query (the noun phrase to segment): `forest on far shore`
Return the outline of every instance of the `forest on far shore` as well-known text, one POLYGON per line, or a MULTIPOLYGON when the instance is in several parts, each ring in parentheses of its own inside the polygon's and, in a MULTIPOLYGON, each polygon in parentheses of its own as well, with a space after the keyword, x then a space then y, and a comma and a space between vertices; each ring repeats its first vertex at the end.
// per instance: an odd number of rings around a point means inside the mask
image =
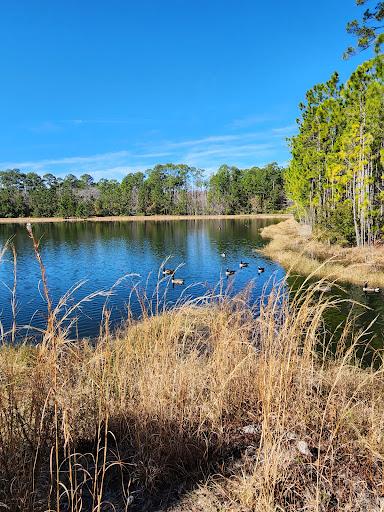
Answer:
POLYGON ((128 173, 120 182, 114 179, 102 179, 96 182, 90 174, 83 174, 79 178, 69 173, 65 178, 59 178, 50 173, 40 176, 34 172, 24 173, 17 169, 0 171, 0 217, 69 217, 151 215, 180 215, 268 213, 282 210, 286 204, 283 175, 284 169, 274 162, 263 167, 252 167, 248 169, 240 169, 233 166, 223 165, 207 179, 205 171, 183 164, 159 164, 145 172, 128 173))

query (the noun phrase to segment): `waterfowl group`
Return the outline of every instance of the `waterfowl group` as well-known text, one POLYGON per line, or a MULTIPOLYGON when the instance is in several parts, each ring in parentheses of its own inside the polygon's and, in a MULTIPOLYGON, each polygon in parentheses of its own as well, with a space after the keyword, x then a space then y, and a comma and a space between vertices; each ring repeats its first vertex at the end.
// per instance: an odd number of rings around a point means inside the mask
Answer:
MULTIPOLYGON (((228 277, 234 275, 236 272, 237 271, 227 268, 225 272, 226 276, 228 277)), ((241 269, 249 267, 249 263, 241 260, 239 264, 239 268, 241 269)), ((262 267, 258 267, 258 274, 260 274, 264 272, 266 268, 262 267)))
POLYGON ((167 268, 163 268, 162 273, 165 276, 172 276, 171 278, 171 282, 174 288, 175 285, 183 285, 184 283, 184 279, 180 278, 176 278, 175 275, 176 270, 174 269, 167 268))
MULTIPOLYGON (((173 276, 171 280, 173 286, 178 285, 184 285, 185 280, 181 278, 174 278, 175 270, 173 269, 163 268, 163 275, 173 276)), ((367 282, 365 282, 362 289, 364 293, 380 293, 381 289, 378 287, 369 287, 367 282)), ((322 292, 331 292, 331 285, 328 283, 320 283, 316 286, 316 290, 322 292)), ((227 268, 225 272, 226 277, 233 276, 236 272, 236 270, 227 268)), ((239 264, 239 268, 245 268, 249 267, 249 263, 241 260, 239 264)), ((265 273, 265 267, 258 266, 258 274, 265 273)), ((226 254, 221 252, 221 257, 225 258, 226 254)))
POLYGON ((379 287, 373 288, 375 287, 370 287, 368 286, 368 282, 365 282, 363 286, 363 292, 366 293, 378 293, 380 292, 380 288, 379 287))
MULTIPOLYGON (((175 277, 176 270, 174 269, 162 267, 162 274, 165 276, 171 276, 171 282, 173 286, 178 285, 184 285, 185 281, 184 279, 175 277)), ((232 276, 237 272, 234 269, 226 268, 225 273, 226 277, 232 276)), ((241 269, 249 267, 249 263, 241 260, 239 264, 239 268, 241 269)), ((265 267, 258 267, 258 273, 260 274, 265 271, 265 267)), ((223 258, 226 258, 226 253, 223 252, 219 255, 223 258)))

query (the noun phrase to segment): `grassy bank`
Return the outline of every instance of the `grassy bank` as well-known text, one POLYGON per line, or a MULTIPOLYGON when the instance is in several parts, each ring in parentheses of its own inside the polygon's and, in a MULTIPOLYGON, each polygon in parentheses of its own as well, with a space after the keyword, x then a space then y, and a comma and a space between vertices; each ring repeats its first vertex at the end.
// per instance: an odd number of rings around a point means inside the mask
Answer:
POLYGON ((269 243, 260 251, 265 255, 279 262, 286 268, 304 275, 312 274, 317 277, 326 277, 332 280, 338 280, 362 286, 367 281, 371 285, 384 287, 384 247, 346 248, 335 245, 328 245, 313 238, 304 227, 297 223, 294 219, 290 218, 284 222, 268 226, 262 229, 261 233, 262 237, 268 239, 269 243))
POLYGON ((275 218, 279 219, 290 218, 290 215, 277 213, 275 214, 264 214, 230 215, 163 215, 141 216, 113 216, 97 217, 79 218, 75 217, 71 218, 55 217, 22 217, 8 218, 0 217, 0 224, 21 223, 19 224, 32 223, 72 222, 114 222, 112 221, 121 222, 148 221, 162 221, 185 220, 215 220, 238 219, 264 219, 275 218))
POLYGON ((384 440, 383 436, 384 384, 383 366, 378 362, 374 368, 361 368, 355 356, 361 337, 351 336, 349 324, 331 353, 324 343, 324 311, 339 307, 341 301, 318 293, 316 284, 287 301, 284 282, 262 302, 258 317, 248 302, 248 290, 234 298, 209 294, 200 301, 180 303, 177 308, 152 317, 146 315, 148 298, 141 296, 143 318, 137 322, 130 315, 118 333, 110 334, 106 310, 98 340, 72 343, 66 336, 59 309, 75 308, 67 295, 56 307, 51 303, 38 243, 29 227, 29 232, 41 270, 42 290, 47 302, 47 327, 38 346, 5 344, 0 346, 0 508, 14 512, 164 511, 185 512, 365 511, 382 511, 384 440))
POLYGON ((338 307, 334 300, 314 298, 312 291, 287 305, 277 291, 262 308, 258 321, 246 303, 246 296, 220 300, 199 308, 189 304, 156 317, 130 322, 113 338, 105 326, 96 345, 86 342, 71 344, 50 322, 43 341, 38 346, 0 347, 0 504, 7 511, 107 511, 142 510, 267 512, 272 511, 379 511, 382 492, 384 445, 383 431, 384 383, 382 370, 359 369, 353 358, 353 347, 347 350, 341 339, 337 356, 330 357, 315 350, 322 339, 322 315, 325 308, 338 307))

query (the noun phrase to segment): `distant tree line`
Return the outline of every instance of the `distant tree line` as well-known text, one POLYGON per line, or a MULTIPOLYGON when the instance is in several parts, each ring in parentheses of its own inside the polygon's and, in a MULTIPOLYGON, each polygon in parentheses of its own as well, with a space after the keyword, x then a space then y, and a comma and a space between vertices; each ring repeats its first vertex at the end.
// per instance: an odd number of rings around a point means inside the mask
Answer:
POLYGON ((82 217, 97 216, 142 215, 159 215, 172 214, 176 215, 262 213, 277 211, 285 207, 283 169, 274 162, 261 168, 238 169, 237 167, 223 165, 207 179, 203 170, 183 164, 165 164, 157 165, 145 172, 128 173, 120 182, 114 179, 100 179, 97 183, 90 174, 84 174, 79 177, 69 173, 64 179, 49 173, 41 176, 33 172, 24 173, 17 169, 0 171, 0 217, 82 217))

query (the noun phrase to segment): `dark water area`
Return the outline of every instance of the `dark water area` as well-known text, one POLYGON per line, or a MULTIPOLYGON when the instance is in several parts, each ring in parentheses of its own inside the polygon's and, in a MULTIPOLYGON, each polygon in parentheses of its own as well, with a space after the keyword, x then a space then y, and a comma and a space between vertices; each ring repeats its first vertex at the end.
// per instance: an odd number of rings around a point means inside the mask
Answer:
MULTIPOLYGON (((169 257, 166 267, 177 268, 176 277, 185 279, 185 285, 172 287, 169 278, 163 280, 159 287, 160 297, 166 288, 166 302, 170 306, 178 301, 199 298, 221 282, 224 289, 229 288, 228 293, 237 293, 253 281, 250 301, 257 301, 265 285, 269 289, 284 278, 285 272, 280 265, 264 258, 254 251, 265 243, 260 236, 260 228, 275 222, 279 219, 231 219, 227 220, 199 220, 116 222, 74 222, 39 224, 33 224, 34 236, 40 240, 41 255, 46 269, 48 285, 54 307, 70 288, 79 283, 84 283, 69 298, 61 314, 91 293, 101 290, 114 292, 106 301, 111 313, 110 322, 112 328, 118 326, 127 316, 127 303, 135 317, 140 317, 141 307, 136 294, 131 292, 136 288, 145 289, 150 296, 156 288, 159 270, 164 260, 169 257), (237 270, 235 276, 225 279, 226 267, 237 270), (249 262, 249 268, 239 269, 240 260, 249 262), (265 266, 265 272, 259 275, 257 271, 258 266, 265 266)), ((19 339, 36 335, 36 329, 44 329, 46 322, 46 303, 43 297, 40 270, 34 255, 32 243, 24 226, 16 224, 0 224, 0 248, 11 237, 17 251, 17 321, 19 339)), ((71 338, 97 337, 106 296, 97 296, 81 304, 81 309, 71 314, 67 322, 77 318, 70 331, 71 338)), ((4 332, 12 327, 11 289, 13 285, 13 265, 11 252, 8 250, 0 264, 0 319, 4 332)))
MULTIPOLYGON (((337 304, 325 311, 324 324, 326 331, 326 335, 324 339, 325 344, 331 353, 335 351, 341 335, 348 321, 350 335, 345 340, 346 348, 351 343, 352 333, 355 340, 359 336, 358 343, 354 352, 354 357, 366 366, 379 366, 383 357, 384 339, 384 290, 379 293, 363 293, 363 282, 361 287, 347 283, 337 283, 331 287, 330 291, 323 294, 325 299, 334 300, 337 304)), ((316 282, 298 274, 287 277, 287 283, 293 294, 299 290, 303 290, 316 282)), ((315 298, 320 297, 321 293, 316 293, 315 298)))

